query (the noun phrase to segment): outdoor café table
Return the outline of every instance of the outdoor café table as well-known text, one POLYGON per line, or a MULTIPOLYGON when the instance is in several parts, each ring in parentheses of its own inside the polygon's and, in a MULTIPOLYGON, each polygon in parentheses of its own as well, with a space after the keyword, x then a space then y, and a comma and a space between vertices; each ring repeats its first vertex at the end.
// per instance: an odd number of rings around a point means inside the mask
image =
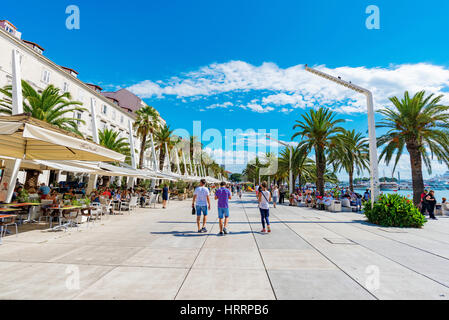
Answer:
POLYGON ((65 206, 61 207, 57 206, 59 207, 50 207, 47 209, 51 212, 59 212, 59 225, 55 227, 52 228, 52 222, 50 222, 50 228, 54 231, 63 228, 67 230, 69 226, 73 225, 72 219, 67 219, 70 220, 66 223, 62 225, 62 221, 65 215, 71 213, 75 211, 78 213, 75 217, 76 218, 77 217, 82 207, 80 206, 65 206))
POLYGON ((3 204, 4 207, 10 208, 10 207, 19 209, 26 209, 28 212, 28 219, 24 221, 22 219, 21 223, 26 222, 33 222, 31 219, 31 208, 34 206, 39 206, 42 204, 38 203, 12 203, 8 204, 3 204))
MULTIPOLYGON (((7 218, 14 219, 18 216, 10 214, 4 214, 0 213, 0 221, 4 222, 2 221, 5 219, 9 219, 7 218)), ((4 225, 0 224, 0 244, 2 244, 2 242, 3 226, 4 225)), ((5 212, 5 210, 1 210, 0 212, 5 212)), ((14 211, 13 209, 12 211, 14 211)))

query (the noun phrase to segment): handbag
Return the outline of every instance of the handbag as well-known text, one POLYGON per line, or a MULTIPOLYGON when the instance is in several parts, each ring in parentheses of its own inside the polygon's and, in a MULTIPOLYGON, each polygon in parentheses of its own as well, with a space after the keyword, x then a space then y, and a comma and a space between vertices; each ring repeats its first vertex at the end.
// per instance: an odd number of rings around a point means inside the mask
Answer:
POLYGON ((196 210, 194 206, 192 209, 192 215, 196 215, 196 210))

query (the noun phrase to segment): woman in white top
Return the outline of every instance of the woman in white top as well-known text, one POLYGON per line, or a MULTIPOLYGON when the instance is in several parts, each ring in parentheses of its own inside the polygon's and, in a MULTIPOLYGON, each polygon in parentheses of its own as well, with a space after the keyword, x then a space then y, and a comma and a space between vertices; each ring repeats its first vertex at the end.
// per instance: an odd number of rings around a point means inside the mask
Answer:
POLYGON ((261 220, 263 228, 261 232, 263 233, 268 232, 266 231, 271 232, 270 224, 269 219, 269 204, 271 201, 271 194, 267 189, 267 182, 263 182, 261 188, 262 186, 262 190, 258 195, 259 208, 261 216, 261 220), (266 230, 265 225, 267 225, 267 229, 266 230))
POLYGON ((276 204, 279 198, 279 190, 276 184, 273 189, 272 194, 273 204, 274 208, 276 208, 276 204))

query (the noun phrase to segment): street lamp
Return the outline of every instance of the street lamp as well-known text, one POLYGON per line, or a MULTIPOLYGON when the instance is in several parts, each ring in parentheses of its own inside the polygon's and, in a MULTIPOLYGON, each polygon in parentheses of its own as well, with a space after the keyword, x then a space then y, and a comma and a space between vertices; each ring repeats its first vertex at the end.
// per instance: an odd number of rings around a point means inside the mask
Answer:
POLYGON ((337 78, 312 68, 308 67, 308 65, 305 65, 305 70, 318 76, 326 79, 336 83, 357 92, 365 95, 367 99, 368 126, 369 132, 369 145, 370 165, 371 187, 371 201, 373 205, 374 202, 378 197, 380 193, 379 187, 378 166, 377 145, 375 128, 374 109, 373 97, 371 91, 343 80, 339 77, 337 78))
POLYGON ((280 141, 276 139, 272 138, 268 135, 266 135, 267 138, 280 144, 288 148, 290 148, 289 153, 289 194, 292 194, 293 192, 293 180, 292 163, 292 159, 293 147, 287 143, 285 142, 280 141))

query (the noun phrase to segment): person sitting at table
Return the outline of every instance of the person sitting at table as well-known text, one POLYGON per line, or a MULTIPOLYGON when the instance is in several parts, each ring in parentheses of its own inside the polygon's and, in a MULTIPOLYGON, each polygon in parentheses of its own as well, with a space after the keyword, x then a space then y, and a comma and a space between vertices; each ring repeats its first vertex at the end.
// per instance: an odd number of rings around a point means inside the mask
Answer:
POLYGON ((39 188, 38 192, 40 195, 40 199, 42 200, 47 199, 49 195, 51 190, 50 187, 46 186, 43 182, 39 188))
POLYGON ((107 197, 108 199, 112 199, 111 198, 112 195, 110 190, 106 188, 105 191, 100 195, 107 197))
POLYGON ((72 188, 70 188, 64 195, 64 200, 73 200, 75 197, 75 195, 72 188))
POLYGON ((100 203, 100 197, 97 191, 93 191, 93 193, 91 195, 91 202, 94 203, 100 203))
POLYGON ((29 194, 26 189, 25 189, 21 186, 17 187, 15 194, 15 196, 13 192, 13 198, 12 202, 20 203, 24 203, 29 201, 29 194))
POLYGON ((123 201, 130 201, 131 196, 128 190, 124 190, 121 197, 123 201))
POLYGON ((55 204, 57 203, 57 198, 58 194, 56 190, 52 190, 49 195, 48 195, 46 200, 52 200, 54 205, 55 204))
POLYGON ((12 197, 12 201, 13 203, 18 201, 19 195, 22 192, 23 188, 22 186, 18 185, 13 193, 12 197))

